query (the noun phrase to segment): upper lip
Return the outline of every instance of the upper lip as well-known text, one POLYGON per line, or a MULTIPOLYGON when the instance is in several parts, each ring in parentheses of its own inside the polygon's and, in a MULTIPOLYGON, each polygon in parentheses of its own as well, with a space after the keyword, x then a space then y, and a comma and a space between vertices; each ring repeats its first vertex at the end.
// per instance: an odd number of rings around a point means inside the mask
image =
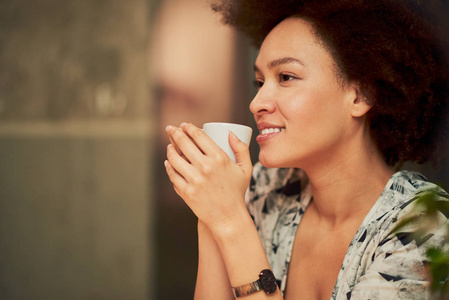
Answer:
POLYGON ((271 128, 284 128, 284 126, 277 125, 268 123, 269 122, 259 122, 261 123, 257 123, 257 127, 259 130, 260 131, 264 129, 271 128))

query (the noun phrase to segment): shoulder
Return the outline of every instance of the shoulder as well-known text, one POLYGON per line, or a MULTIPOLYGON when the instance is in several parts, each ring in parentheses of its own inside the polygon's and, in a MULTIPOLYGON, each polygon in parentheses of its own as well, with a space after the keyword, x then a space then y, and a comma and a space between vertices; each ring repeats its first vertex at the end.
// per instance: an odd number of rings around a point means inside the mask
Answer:
POLYGON ((448 212, 449 196, 441 187, 426 180, 424 176, 415 172, 401 171, 394 174, 390 179, 378 200, 363 222, 351 246, 355 249, 365 249, 358 254, 364 256, 374 264, 374 257, 378 261, 382 257, 390 264, 396 262, 391 262, 399 253, 404 256, 417 255, 417 261, 424 260, 426 251, 430 247, 439 247, 445 243, 446 238, 445 234, 448 221, 448 212), (430 202, 433 211, 430 216, 432 227, 424 228, 428 220, 428 206, 430 202), (426 229, 425 239, 417 238, 416 233, 422 231, 426 229))
POLYGON ((340 292, 352 298, 363 299, 421 299, 425 297, 428 280, 427 267, 429 259, 427 255, 429 249, 448 250, 447 238, 449 196, 441 187, 428 181, 424 176, 416 172, 400 171, 393 175, 388 182, 381 196, 362 226, 361 230, 351 244, 345 259, 345 274, 338 280, 342 287, 340 292))
POLYGON ((396 216, 405 214, 413 210, 417 200, 423 195, 427 195, 431 194, 440 199, 440 201, 449 201, 449 195, 442 188, 426 179, 422 174, 412 171, 403 170, 396 173, 390 178, 376 204, 375 203, 376 208, 372 212, 371 219, 381 220, 389 216, 396 216))
POLYGON ((392 220, 394 233, 396 237, 410 233, 416 234, 418 232, 422 232, 426 231, 433 236, 437 237, 438 235, 441 240, 445 239, 445 232, 444 228, 447 227, 449 214, 449 194, 441 187, 429 181, 422 175, 415 172, 405 171, 401 171, 394 187, 394 189, 399 187, 407 197, 397 203, 395 209, 397 213, 392 220))
POLYGON ((441 247, 445 244, 447 239, 446 232, 448 227, 449 205, 449 195, 444 189, 435 184, 430 182, 422 175, 418 173, 409 171, 400 171, 394 175, 390 181, 390 185, 386 187, 382 201, 384 206, 384 210, 388 210, 381 219, 379 230, 384 239, 379 243, 380 249, 384 251, 392 252, 392 248, 403 247, 410 247, 410 244, 419 249, 421 256, 425 257, 427 249, 434 247, 441 247))

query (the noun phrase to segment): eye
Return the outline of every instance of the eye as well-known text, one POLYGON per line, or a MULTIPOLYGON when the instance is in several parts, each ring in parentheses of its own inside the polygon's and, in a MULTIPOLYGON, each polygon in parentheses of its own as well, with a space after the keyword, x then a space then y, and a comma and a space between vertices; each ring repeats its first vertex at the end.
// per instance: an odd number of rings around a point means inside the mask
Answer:
POLYGON ((256 88, 259 89, 263 86, 264 82, 261 80, 254 80, 254 81, 253 83, 256 88))
POLYGON ((297 78, 288 74, 284 74, 283 73, 279 74, 279 81, 282 82, 290 81, 296 79, 297 79, 297 78))

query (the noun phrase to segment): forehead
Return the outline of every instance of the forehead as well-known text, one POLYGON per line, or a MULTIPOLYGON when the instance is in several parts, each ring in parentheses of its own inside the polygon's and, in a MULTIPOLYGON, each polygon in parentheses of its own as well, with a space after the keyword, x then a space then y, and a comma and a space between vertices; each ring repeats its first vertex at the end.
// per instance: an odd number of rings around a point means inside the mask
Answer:
POLYGON ((326 49, 323 47, 323 43, 317 36, 311 23, 303 19, 296 17, 291 17, 284 20, 275 27, 271 31, 264 40, 262 44, 256 61, 256 65, 262 61, 268 60, 268 61, 282 57, 295 57, 302 61, 320 58, 334 61, 326 49))
POLYGON ((274 39, 278 37, 282 38, 283 37, 302 35, 305 38, 309 38, 312 40, 316 40, 313 27, 311 23, 303 18, 297 17, 289 17, 282 21, 271 30, 263 42, 269 41, 270 39, 274 39))

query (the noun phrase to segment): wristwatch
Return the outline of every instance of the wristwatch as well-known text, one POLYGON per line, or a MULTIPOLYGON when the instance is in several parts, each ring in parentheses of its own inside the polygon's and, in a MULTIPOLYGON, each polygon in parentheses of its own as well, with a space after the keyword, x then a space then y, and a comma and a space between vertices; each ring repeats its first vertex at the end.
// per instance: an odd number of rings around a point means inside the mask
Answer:
POLYGON ((259 274, 259 279, 256 281, 237 287, 232 287, 233 292, 235 297, 240 297, 248 295, 263 290, 267 295, 275 292, 277 288, 276 280, 272 271, 268 269, 263 269, 259 274))

